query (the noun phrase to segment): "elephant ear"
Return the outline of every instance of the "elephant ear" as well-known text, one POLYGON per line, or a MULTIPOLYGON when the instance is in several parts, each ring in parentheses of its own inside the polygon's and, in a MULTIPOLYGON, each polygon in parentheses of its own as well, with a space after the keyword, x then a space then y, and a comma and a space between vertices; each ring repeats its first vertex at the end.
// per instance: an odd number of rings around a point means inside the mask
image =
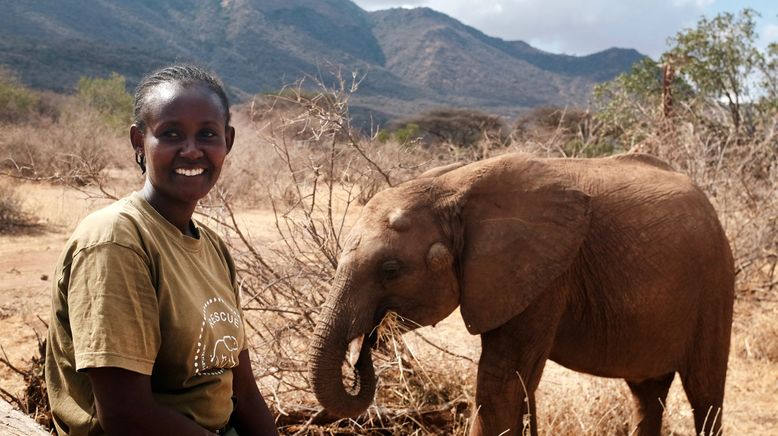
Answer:
POLYGON ((461 214, 464 222, 464 244, 461 260, 461 314, 470 333, 477 334, 496 328, 521 312, 569 268, 577 255, 589 228, 589 197, 584 193, 569 187, 533 184, 528 190, 509 186, 498 188, 492 192, 482 192, 469 195, 461 214))

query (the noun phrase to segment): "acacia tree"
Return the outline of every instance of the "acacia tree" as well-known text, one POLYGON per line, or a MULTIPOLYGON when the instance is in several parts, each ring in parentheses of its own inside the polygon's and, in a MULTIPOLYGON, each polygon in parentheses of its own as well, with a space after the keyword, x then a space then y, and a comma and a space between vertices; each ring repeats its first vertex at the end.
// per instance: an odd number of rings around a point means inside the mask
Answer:
POLYGON ((656 61, 647 58, 635 64, 630 72, 621 75, 609 82, 596 86, 594 94, 595 117, 604 124, 603 135, 621 142, 632 143, 653 132, 656 125, 665 125, 662 119, 663 87, 662 66, 669 67, 675 71, 669 90, 675 106, 684 109, 672 115, 678 119, 701 123, 721 133, 725 125, 710 115, 724 112, 726 122, 739 137, 744 131, 751 134, 756 124, 750 115, 757 114, 762 121, 770 121, 778 109, 778 44, 774 42, 765 50, 760 50, 756 43, 758 36, 755 31, 755 18, 760 15, 752 9, 745 9, 738 14, 724 13, 710 19, 702 17, 694 28, 683 30, 669 40, 670 48, 656 61))
MULTIPOLYGON (((662 109, 663 85, 662 66, 666 60, 662 59, 658 62, 646 57, 634 64, 629 72, 621 74, 611 81, 596 85, 593 92, 593 101, 595 109, 594 118, 601 126, 598 133, 600 137, 596 141, 606 141, 617 138, 629 144, 639 141, 646 135, 653 131, 655 126, 662 122, 663 114, 662 109)), ((676 75, 669 84, 671 93, 676 102, 686 102, 694 96, 692 88, 684 78, 676 75)))
POLYGON ((763 69, 766 58, 756 45, 755 19, 760 16, 754 9, 746 8, 736 15, 729 13, 722 13, 711 19, 701 18, 695 28, 683 30, 669 40, 673 48, 662 56, 665 60, 677 68, 679 74, 685 78, 702 97, 725 101, 735 130, 739 131, 743 120, 742 105, 753 98, 749 84, 757 72, 763 69))
POLYGON ((411 128, 417 133, 430 139, 434 142, 446 143, 465 148, 471 147, 486 136, 502 141, 504 137, 504 126, 500 117, 476 110, 447 108, 429 111, 401 123, 399 130, 411 128))

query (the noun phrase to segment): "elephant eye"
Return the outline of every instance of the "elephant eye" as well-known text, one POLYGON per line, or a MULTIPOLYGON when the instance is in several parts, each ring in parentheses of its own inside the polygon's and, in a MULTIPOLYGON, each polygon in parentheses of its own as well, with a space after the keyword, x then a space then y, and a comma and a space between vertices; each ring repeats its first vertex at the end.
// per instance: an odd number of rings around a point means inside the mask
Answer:
POLYGON ((399 274, 400 269, 400 265, 398 261, 394 260, 388 260, 383 263, 381 267, 381 271, 384 278, 388 280, 395 279, 399 274))

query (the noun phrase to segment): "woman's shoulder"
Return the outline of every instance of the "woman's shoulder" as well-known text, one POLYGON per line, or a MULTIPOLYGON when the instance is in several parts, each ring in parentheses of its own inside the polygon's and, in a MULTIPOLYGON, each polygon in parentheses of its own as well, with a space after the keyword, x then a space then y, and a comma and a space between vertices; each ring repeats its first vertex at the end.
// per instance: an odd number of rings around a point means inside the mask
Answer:
POLYGON ((143 214, 133 203, 130 197, 125 197, 103 208, 89 214, 78 224, 70 239, 70 243, 76 243, 83 248, 108 243, 115 243, 121 245, 131 245, 140 243, 141 234, 139 230, 143 225, 144 218, 143 214))

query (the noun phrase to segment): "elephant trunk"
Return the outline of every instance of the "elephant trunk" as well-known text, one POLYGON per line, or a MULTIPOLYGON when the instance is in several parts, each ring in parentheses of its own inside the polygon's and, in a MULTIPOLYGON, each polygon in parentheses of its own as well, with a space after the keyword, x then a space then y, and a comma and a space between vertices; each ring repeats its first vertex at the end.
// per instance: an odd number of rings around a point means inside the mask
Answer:
POLYGON ((312 345, 310 374, 312 388, 320 404, 331 414, 341 417, 354 417, 364 412, 373 400, 376 383, 369 341, 364 341, 354 368, 356 377, 353 389, 347 390, 344 384, 342 369, 351 335, 359 335, 360 331, 353 331, 352 318, 344 313, 344 307, 349 307, 333 294, 322 310, 321 317, 315 329, 312 345))

